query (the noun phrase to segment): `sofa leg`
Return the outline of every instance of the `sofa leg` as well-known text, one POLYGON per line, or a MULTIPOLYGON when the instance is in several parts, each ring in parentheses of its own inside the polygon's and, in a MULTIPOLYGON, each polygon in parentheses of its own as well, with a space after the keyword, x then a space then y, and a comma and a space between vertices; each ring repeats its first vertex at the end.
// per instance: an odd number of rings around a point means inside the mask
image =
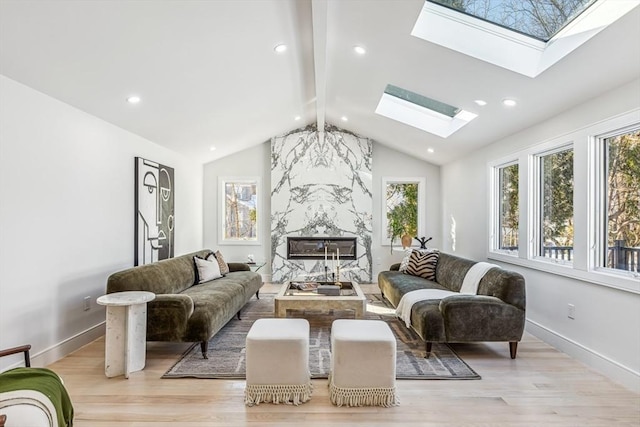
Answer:
POLYGON ((425 347, 426 353, 425 358, 429 358, 432 348, 432 342, 427 342, 425 343, 425 347))
POLYGON ((207 353, 208 349, 208 341, 203 341, 200 343, 201 349, 201 351, 204 359, 208 359, 207 353))
POLYGON ((260 298, 259 297, 259 289, 256 293, 256 297, 259 301, 260 298))
POLYGON ((518 342, 509 342, 510 354, 511 359, 515 359, 516 357, 518 342))
POLYGON ((242 320, 240 316, 240 309, 237 313, 237 318, 238 320, 242 320))

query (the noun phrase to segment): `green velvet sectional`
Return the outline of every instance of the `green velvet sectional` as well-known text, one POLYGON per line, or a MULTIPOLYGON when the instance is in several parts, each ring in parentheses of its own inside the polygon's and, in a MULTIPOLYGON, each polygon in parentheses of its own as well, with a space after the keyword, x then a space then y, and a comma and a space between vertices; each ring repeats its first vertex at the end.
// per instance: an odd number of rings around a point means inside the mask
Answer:
POLYGON ((107 280, 107 293, 126 291, 149 291, 156 294, 156 299, 148 303, 147 312, 147 341, 196 342, 200 342, 203 357, 207 358, 208 340, 236 315, 240 318, 240 309, 255 295, 259 299, 259 290, 263 284, 260 274, 251 271, 247 264, 237 263, 228 263, 230 272, 221 278, 198 284, 193 256, 204 258, 213 251, 204 250, 149 264, 135 267, 112 274, 107 280))
MULTIPOLYGON (((414 304, 411 310, 411 327, 425 342, 428 357, 433 342, 462 343, 467 342, 502 341, 509 342, 511 358, 515 360, 518 342, 522 339, 525 323, 525 280, 521 274, 499 268, 489 269, 479 283, 476 295, 458 294, 439 299, 421 301, 414 304)), ((396 308, 405 293, 420 289, 439 289, 459 292, 467 272, 475 262, 470 260, 444 253, 440 253, 436 269, 436 282, 399 272, 399 264, 392 265, 390 271, 379 272, 378 285, 384 297, 396 308)))

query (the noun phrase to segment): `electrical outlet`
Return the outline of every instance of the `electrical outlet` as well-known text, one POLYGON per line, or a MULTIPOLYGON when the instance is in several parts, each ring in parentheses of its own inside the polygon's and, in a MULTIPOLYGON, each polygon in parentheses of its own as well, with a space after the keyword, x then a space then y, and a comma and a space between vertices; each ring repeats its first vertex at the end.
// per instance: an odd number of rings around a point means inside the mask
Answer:
POLYGON ((84 311, 87 311, 91 309, 91 298, 90 296, 86 296, 85 298, 84 296, 84 311))
POLYGON ((568 304, 568 309, 567 314, 568 318, 573 319, 575 319, 575 306, 572 304, 568 304))

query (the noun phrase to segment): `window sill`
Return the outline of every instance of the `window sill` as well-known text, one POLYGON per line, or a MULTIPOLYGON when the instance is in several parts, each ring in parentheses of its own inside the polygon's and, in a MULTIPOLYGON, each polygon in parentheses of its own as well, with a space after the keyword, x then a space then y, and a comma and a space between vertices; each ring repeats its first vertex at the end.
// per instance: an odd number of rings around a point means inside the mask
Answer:
POLYGON ((615 289, 636 294, 640 294, 640 275, 637 273, 621 271, 617 272, 613 270, 605 269, 593 271, 588 271, 578 270, 570 264, 557 263, 552 261, 537 259, 526 259, 511 255, 494 252, 489 252, 486 257, 492 260, 545 272, 615 289))

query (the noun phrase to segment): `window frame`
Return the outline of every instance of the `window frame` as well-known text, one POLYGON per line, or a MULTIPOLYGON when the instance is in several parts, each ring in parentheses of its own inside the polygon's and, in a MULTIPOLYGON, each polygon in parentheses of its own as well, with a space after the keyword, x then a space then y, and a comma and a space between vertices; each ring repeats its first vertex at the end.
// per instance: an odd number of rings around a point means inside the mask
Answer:
POLYGON ((542 240, 543 202, 542 197, 543 185, 542 180, 543 176, 542 165, 542 160, 544 157, 571 150, 574 154, 573 166, 574 180, 574 199, 572 203, 573 213, 573 217, 575 221, 575 153, 573 141, 555 144, 542 151, 536 152, 531 155, 533 170, 533 179, 530 183, 532 190, 530 193, 533 197, 534 214, 529 217, 530 226, 533 233, 533 238, 530 242, 530 246, 529 250, 530 258, 543 262, 553 263, 568 266, 572 266, 575 255, 575 230, 573 238, 574 242, 573 249, 574 255, 571 260, 565 260, 543 256, 543 244, 542 240))
POLYGON ((262 244, 262 237, 263 231, 260 226, 261 208, 260 196, 261 186, 261 178, 258 176, 222 176, 218 178, 218 212, 220 216, 218 223, 218 245, 247 245, 256 246, 262 244), (256 214, 257 218, 256 223, 256 237, 252 239, 250 238, 225 238, 226 210, 225 190, 227 183, 256 184, 256 214))
MULTIPOLYGON (((388 223, 386 197, 386 189, 389 184, 418 184, 418 212, 417 237, 425 236, 426 224, 426 177, 382 177, 381 190, 381 218, 382 226, 380 235, 382 246, 391 246, 391 242, 387 233, 388 223)), ((395 239, 392 245, 401 247, 399 240, 395 239)), ((411 246, 418 246, 416 241, 412 238, 411 246)))
POLYGON ((518 165, 518 199, 519 197, 518 214, 521 220, 521 193, 522 169, 518 157, 509 157, 489 164, 490 171, 489 172, 490 180, 489 184, 490 192, 490 199, 489 203, 490 209, 490 228, 489 251, 493 253, 511 257, 520 257, 522 223, 519 219, 518 242, 518 248, 515 250, 508 250, 500 249, 501 235, 501 200, 500 173, 502 169, 515 165, 518 165))
POLYGON ((595 135, 590 138, 591 158, 592 182, 590 194, 593 199, 592 204, 594 213, 593 218, 590 245, 592 249, 589 259, 589 267, 591 271, 619 277, 640 278, 640 274, 636 272, 606 267, 606 261, 608 246, 608 207, 607 203, 608 195, 608 157, 605 140, 628 133, 640 130, 640 121, 631 125, 595 135))
MULTIPOLYGON (((598 208, 596 197, 598 183, 596 169, 597 137, 611 134, 626 128, 630 129, 640 125, 640 108, 633 109, 576 127, 543 141, 522 141, 512 137, 512 146, 518 147, 501 161, 489 159, 488 165, 497 165, 518 157, 520 166, 520 241, 519 256, 515 257, 492 251, 488 244, 486 255, 488 259, 532 270, 531 275, 537 270, 561 277, 565 277, 591 285, 609 288, 640 295, 640 274, 631 272, 596 267, 595 257, 597 236, 596 215, 598 208), (533 230, 532 220, 536 212, 533 200, 534 155, 567 144, 567 140, 573 142, 574 156, 574 252, 573 265, 566 265, 535 258, 531 254, 533 230)), ((491 241, 491 227, 487 227, 487 242, 491 241)), ((493 200, 488 200, 488 210, 493 209, 493 200)), ((487 170, 487 181, 491 176, 490 170, 487 170)))

